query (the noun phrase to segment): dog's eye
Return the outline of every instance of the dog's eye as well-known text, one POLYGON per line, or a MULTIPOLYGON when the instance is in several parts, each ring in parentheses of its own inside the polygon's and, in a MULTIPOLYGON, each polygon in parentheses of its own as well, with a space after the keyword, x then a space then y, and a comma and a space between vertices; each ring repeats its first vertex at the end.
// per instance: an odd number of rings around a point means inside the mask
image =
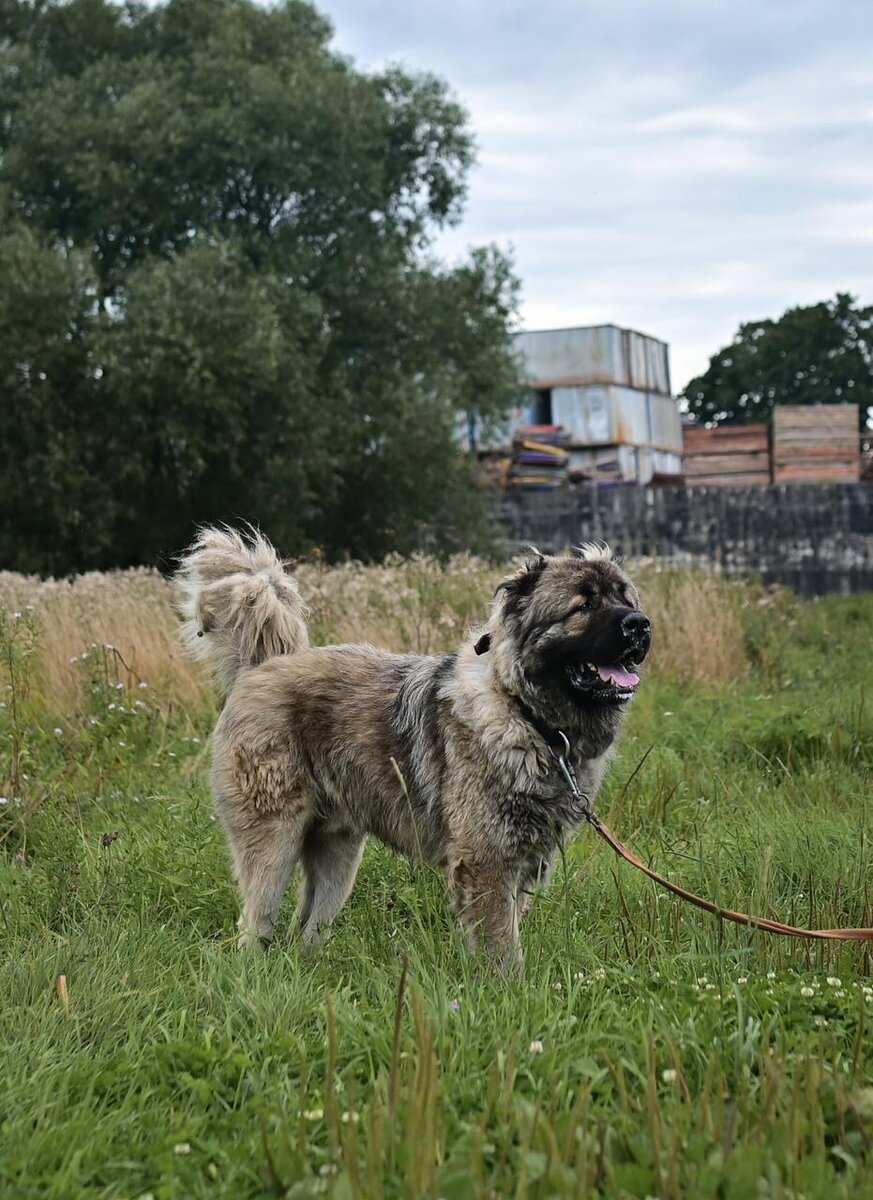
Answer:
POLYGON ((577 614, 582 613, 588 613, 594 610, 596 605, 592 597, 583 597, 570 611, 565 619, 568 619, 577 614))

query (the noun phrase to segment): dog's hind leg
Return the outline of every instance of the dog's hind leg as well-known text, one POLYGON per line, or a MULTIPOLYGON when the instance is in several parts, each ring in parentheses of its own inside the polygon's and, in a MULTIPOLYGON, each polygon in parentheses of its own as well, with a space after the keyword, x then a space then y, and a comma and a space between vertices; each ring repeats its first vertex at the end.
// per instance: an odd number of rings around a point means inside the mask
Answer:
POLYGON ((256 822, 226 827, 242 902, 242 912, 238 924, 239 932, 238 945, 241 950, 266 945, 272 939, 282 899, 301 851, 305 827, 301 813, 290 816, 283 814, 271 814, 260 817, 256 822))
POLYGON ((316 828, 309 831, 303 843, 301 857, 304 879, 298 915, 298 921, 305 941, 319 942, 322 929, 333 921, 347 900, 353 886, 364 849, 365 836, 350 831, 328 832, 316 828))

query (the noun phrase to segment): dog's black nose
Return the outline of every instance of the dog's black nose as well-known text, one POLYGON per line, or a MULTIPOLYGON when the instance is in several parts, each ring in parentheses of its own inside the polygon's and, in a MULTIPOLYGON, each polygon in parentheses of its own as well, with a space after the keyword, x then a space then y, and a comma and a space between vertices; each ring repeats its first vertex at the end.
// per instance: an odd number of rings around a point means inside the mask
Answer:
POLYGON ((624 616, 621 622, 621 629, 624 637, 635 642, 643 641, 651 635, 651 624, 648 618, 643 613, 635 611, 624 616))

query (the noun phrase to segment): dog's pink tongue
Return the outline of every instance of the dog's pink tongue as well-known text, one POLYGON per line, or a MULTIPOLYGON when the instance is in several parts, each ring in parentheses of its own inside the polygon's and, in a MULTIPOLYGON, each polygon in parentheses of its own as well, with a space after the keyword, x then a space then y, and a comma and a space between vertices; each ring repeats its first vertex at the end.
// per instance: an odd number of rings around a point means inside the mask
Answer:
POLYGON ((618 687, 627 688, 634 688, 639 682, 639 677, 636 673, 628 671, 618 666, 598 666, 598 673, 602 681, 606 683, 611 683, 618 687))

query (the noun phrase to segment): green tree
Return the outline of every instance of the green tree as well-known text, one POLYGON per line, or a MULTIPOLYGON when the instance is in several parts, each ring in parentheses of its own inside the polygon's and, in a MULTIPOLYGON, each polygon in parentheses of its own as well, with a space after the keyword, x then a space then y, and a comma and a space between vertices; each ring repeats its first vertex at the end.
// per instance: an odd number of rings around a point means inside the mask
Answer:
MULTIPOLYGON (((78 415, 65 440, 54 448, 52 488, 66 499, 67 538, 50 546, 51 502, 46 495, 45 523, 18 538, 19 511, 5 502, 0 510, 3 562, 57 570, 154 560, 184 545, 197 521, 250 517, 295 551, 317 543, 332 554, 376 555, 426 539, 448 548, 475 537, 483 515, 467 464, 457 455, 456 432, 461 413, 497 414, 511 403, 518 375, 508 338, 517 284, 503 255, 484 248, 451 270, 430 259, 434 233, 460 215, 473 149, 464 113, 440 80, 398 69, 365 74, 332 49, 330 25, 309 4, 294 0, 267 8, 248 0, 172 0, 157 6, 101 0, 21 0, 5 7, 0 22, 0 234, 17 241, 57 285, 59 297, 44 313, 54 332, 7 363, 1 443, 5 457, 26 455, 28 475, 45 469, 44 450, 29 458, 36 424, 57 440, 66 412, 78 415), (35 392, 33 380, 53 341, 58 365, 35 392)), ((11 346, 34 285, 24 270, 0 283, 11 346)))
POLYGON ((851 295, 839 293, 831 301, 789 309, 777 321, 766 319, 741 325, 732 343, 712 357, 706 373, 690 381, 683 393, 691 413, 703 422, 750 422, 767 421, 775 404, 805 404, 858 403, 861 428, 873 426, 873 307, 861 307, 851 295))

